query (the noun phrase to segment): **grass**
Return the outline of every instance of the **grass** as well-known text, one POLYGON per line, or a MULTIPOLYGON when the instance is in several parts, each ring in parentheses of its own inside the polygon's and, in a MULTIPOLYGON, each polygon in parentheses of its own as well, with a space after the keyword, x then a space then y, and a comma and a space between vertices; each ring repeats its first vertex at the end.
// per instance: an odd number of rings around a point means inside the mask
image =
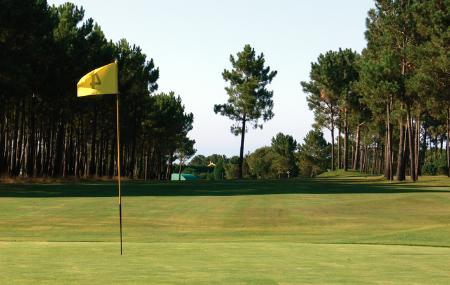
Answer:
POLYGON ((372 175, 360 172, 361 171, 351 170, 345 171, 342 169, 338 169, 340 170, 328 171, 323 173, 318 176, 322 178, 329 177, 339 178, 341 179, 347 177, 376 177, 376 175, 372 175))
POLYGON ((424 177, 417 183, 405 182, 399 183, 387 182, 378 177, 357 174, 337 175, 331 173, 323 177, 305 180, 159 183, 127 182, 124 186, 124 222, 125 256, 118 255, 118 210, 114 184, 105 182, 56 184, 0 184, 0 274, 4 284, 264 284, 450 284, 450 179, 443 177, 424 177))

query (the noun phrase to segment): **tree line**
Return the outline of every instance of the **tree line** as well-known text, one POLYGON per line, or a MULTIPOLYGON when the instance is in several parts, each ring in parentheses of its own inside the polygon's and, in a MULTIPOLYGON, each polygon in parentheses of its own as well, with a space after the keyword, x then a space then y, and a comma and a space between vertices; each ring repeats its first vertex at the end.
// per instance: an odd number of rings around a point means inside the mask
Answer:
POLYGON ((414 182, 422 174, 445 174, 450 176, 450 148, 449 144, 450 130, 450 114, 449 63, 450 17, 448 1, 432 0, 428 1, 409 0, 376 1, 375 8, 368 12, 366 37, 368 46, 359 54, 349 49, 327 52, 319 56, 317 61, 311 64, 310 81, 300 83, 307 95, 308 104, 315 116, 315 127, 329 129, 331 137, 331 156, 330 169, 358 169, 366 172, 383 173, 387 180, 404 180, 408 174, 414 182), (447 151, 442 150, 445 141, 447 151))
POLYGON ((179 154, 193 151, 194 142, 186 136, 192 128, 193 115, 185 110, 180 97, 171 92, 155 94, 158 88, 159 70, 152 59, 147 58, 139 46, 133 45, 123 39, 116 43, 106 39, 99 25, 92 19, 85 19, 83 8, 70 3, 50 7, 45 0, 25 1, 1 1, 0 18, 0 124, 0 174, 15 177, 19 176, 30 177, 91 177, 114 176, 117 170, 114 95, 94 96, 81 99, 76 97, 76 83, 84 74, 98 67, 117 60, 119 68, 119 75, 121 135, 121 155, 122 175, 132 178, 165 179, 172 173, 172 164, 179 154))
POLYGON ((314 113, 315 123, 302 144, 296 146, 292 137, 280 134, 272 140, 272 146, 258 149, 244 158, 243 154, 245 134, 248 129, 246 124, 251 123, 254 128, 263 127, 259 120, 267 121, 273 117, 273 92, 266 88, 276 75, 265 63, 263 53, 257 56, 254 49, 248 45, 236 57, 230 56, 232 71, 224 70, 223 77, 230 84, 225 88, 229 97, 227 103, 216 105, 214 111, 231 119, 237 123, 230 128, 233 134, 241 136, 238 178, 243 178, 243 169, 248 166, 246 174, 255 177, 274 177, 300 173, 312 175, 328 170, 342 169, 346 171, 350 169, 376 174, 383 173, 387 180, 404 180, 408 174, 414 182, 422 174, 445 174, 450 176, 450 116, 449 59, 450 21, 449 2, 441 0, 376 0, 374 8, 368 12, 366 37, 367 46, 360 54, 350 49, 341 49, 320 54, 316 62, 311 63, 310 80, 300 82, 306 95, 309 107, 314 113), (274 141, 283 138, 291 143, 289 154, 282 154, 274 141), (331 140, 329 146, 323 138, 322 129, 329 129, 331 140), (442 148, 446 141, 446 151, 442 148))
POLYGON ((325 171, 329 165, 331 144, 325 140, 323 133, 319 130, 315 129, 309 132, 305 137, 303 142, 299 143, 290 135, 279 133, 272 138, 270 146, 261 147, 252 152, 248 153, 243 157, 242 170, 240 170, 241 165, 239 156, 226 157, 226 155, 214 154, 207 156, 199 154, 192 158, 187 166, 183 168, 183 172, 193 174, 197 176, 201 179, 213 180, 236 179, 242 174, 242 178, 251 179, 283 179, 296 177, 300 176, 305 177, 313 177, 325 171))
POLYGON ((348 48, 325 52, 312 63, 309 80, 300 82, 309 106, 314 113, 315 123, 301 144, 291 136, 280 133, 273 138, 271 144, 245 156, 245 135, 250 128, 263 128, 263 123, 273 118, 273 91, 268 88, 278 73, 267 65, 263 53, 258 54, 249 44, 235 55, 230 55, 231 69, 223 71, 222 76, 226 83, 227 102, 214 106, 214 112, 232 119, 231 133, 241 137, 239 156, 228 158, 222 155, 198 156, 187 162, 195 154, 194 141, 187 136, 193 125, 193 115, 185 111, 181 98, 173 93, 156 95, 159 69, 139 48, 123 39, 116 43, 106 39, 99 25, 91 19, 84 19, 84 9, 69 3, 59 6, 50 6, 43 0, 19 2, 7 0, 2 2, 0 17, 0 174, 14 176, 74 176, 78 177, 113 176, 116 170, 114 100, 113 96, 97 96, 78 100, 75 95, 76 81, 87 72, 114 60, 118 60, 122 134, 121 141, 123 174, 131 178, 168 179, 173 171, 186 171, 213 178, 277 178, 301 175, 313 176, 323 171, 340 169, 382 174, 389 180, 404 180, 408 174, 415 182, 421 174, 450 174, 450 159, 449 28, 450 17, 448 0, 375 0, 375 7, 368 12, 366 36, 367 45, 360 54, 348 48), (323 130, 329 130, 330 142, 325 141, 323 130), (213 169, 208 168, 210 161, 217 166, 213 169))

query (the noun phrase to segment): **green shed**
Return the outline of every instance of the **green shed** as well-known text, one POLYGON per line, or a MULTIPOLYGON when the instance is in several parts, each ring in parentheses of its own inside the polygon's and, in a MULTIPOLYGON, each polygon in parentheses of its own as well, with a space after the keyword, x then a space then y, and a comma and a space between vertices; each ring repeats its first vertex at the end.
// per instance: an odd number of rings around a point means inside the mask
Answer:
POLYGON ((189 174, 181 173, 181 177, 180 178, 180 174, 176 173, 172 173, 171 178, 172 181, 177 181, 181 180, 182 181, 193 181, 198 179, 195 175, 189 174))

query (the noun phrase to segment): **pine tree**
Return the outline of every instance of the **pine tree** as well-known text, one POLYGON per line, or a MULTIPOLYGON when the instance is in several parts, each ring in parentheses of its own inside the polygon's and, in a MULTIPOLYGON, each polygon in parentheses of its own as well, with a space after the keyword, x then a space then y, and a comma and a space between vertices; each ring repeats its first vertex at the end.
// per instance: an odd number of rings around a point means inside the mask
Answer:
POLYGON ((267 85, 271 83, 278 71, 271 71, 269 66, 265 67, 265 61, 264 54, 256 55, 255 51, 250 45, 246 45, 242 51, 237 53, 237 56, 230 55, 230 61, 232 65, 232 70, 225 70, 222 74, 224 80, 230 84, 225 89, 228 95, 227 103, 223 104, 218 104, 214 106, 214 112, 228 117, 236 123, 231 128, 231 132, 235 135, 241 135, 238 178, 243 178, 243 161, 245 134, 247 131, 247 124, 251 124, 255 128, 262 128, 261 119, 265 122, 271 119, 274 115, 272 111, 273 107, 273 91, 267 90, 267 85))

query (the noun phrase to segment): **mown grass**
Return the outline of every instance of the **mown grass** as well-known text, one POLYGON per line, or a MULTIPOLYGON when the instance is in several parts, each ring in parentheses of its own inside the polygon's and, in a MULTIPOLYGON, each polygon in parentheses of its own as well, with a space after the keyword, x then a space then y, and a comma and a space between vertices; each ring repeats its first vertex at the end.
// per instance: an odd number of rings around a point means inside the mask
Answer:
POLYGON ((124 222, 125 256, 119 256, 118 237, 118 210, 114 184, 106 182, 57 184, 0 184, 0 274, 7 280, 1 284, 113 284, 280 284, 448 284, 450 279, 450 180, 445 177, 424 177, 417 183, 406 182, 396 183, 383 181, 380 177, 355 175, 351 174, 298 180, 150 183, 130 182, 124 183, 124 222))

